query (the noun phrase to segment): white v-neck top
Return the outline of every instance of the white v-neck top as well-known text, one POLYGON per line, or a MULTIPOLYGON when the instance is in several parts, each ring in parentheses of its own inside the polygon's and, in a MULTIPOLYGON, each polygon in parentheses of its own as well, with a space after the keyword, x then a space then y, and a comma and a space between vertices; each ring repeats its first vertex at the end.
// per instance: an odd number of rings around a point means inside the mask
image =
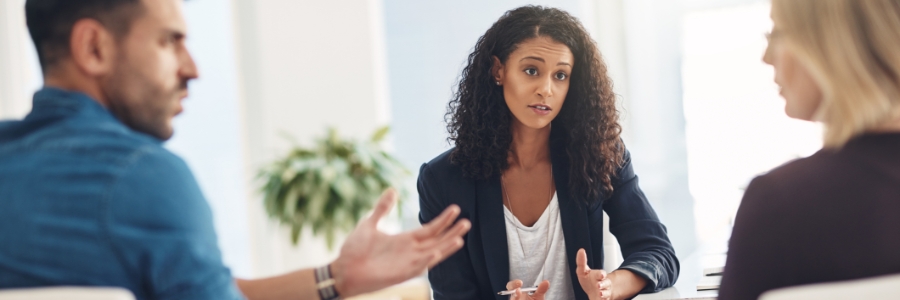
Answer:
POLYGON ((569 272, 565 246, 565 241, 559 213, 559 207, 556 192, 553 196, 547 207, 534 225, 530 227, 525 226, 504 206, 505 223, 509 254, 510 280, 518 279, 523 281, 523 287, 536 286, 544 280, 550 280, 550 288, 544 299, 563 300, 574 299, 571 277, 569 272))

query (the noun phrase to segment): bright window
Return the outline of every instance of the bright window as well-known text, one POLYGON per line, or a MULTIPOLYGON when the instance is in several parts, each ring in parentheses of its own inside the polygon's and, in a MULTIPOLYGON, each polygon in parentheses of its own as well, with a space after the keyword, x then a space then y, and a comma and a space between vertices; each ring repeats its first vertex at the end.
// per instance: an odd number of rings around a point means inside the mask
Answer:
POLYGON ((773 69, 762 62, 761 58, 766 46, 764 35, 771 27, 768 2, 688 12, 684 17, 683 63, 682 67, 690 191, 695 199, 695 213, 698 238, 702 241, 720 237, 728 232, 745 187, 754 177, 793 159, 810 155, 821 147, 821 127, 814 123, 790 119, 784 113, 784 101, 778 94, 778 89, 773 80, 773 69))

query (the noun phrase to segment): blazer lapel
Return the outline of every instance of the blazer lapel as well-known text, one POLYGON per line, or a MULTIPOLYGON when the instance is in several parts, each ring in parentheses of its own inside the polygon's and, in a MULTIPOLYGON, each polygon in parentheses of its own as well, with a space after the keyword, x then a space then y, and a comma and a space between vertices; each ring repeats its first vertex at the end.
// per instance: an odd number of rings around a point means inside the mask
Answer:
MULTIPOLYGON (((486 264, 493 293, 506 289, 506 284, 509 280, 509 270, 508 247, 506 235, 505 218, 503 210, 502 193, 499 175, 485 180, 477 180, 477 190, 476 199, 478 211, 478 218, 486 264)), ((495 298, 499 300, 508 298, 506 296, 500 296, 495 294, 495 298)))
POLYGON ((582 248, 586 251, 589 266, 596 266, 599 262, 592 261, 592 250, 590 240, 590 232, 588 216, 587 212, 581 199, 574 197, 570 194, 569 187, 568 161, 561 155, 560 151, 553 151, 552 155, 554 181, 555 181, 560 209, 560 217, 564 234, 569 270, 576 299, 583 300, 588 300, 587 295, 581 287, 576 274, 576 259, 577 251, 582 248))

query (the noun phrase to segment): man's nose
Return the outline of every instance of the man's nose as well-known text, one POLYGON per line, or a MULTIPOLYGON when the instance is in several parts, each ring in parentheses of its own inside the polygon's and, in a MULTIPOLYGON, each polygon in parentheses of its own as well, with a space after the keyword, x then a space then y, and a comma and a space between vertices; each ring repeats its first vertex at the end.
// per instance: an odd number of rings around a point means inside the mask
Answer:
POLYGON ((190 54, 186 49, 185 49, 180 70, 179 72, 181 77, 187 79, 195 79, 199 77, 199 72, 194 60, 190 54))

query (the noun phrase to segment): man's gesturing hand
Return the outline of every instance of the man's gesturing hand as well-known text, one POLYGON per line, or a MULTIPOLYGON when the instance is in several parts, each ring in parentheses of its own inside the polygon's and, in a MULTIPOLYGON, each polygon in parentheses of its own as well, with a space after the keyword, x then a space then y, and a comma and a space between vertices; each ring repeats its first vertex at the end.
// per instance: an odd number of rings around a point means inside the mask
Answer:
POLYGON ((377 290, 399 283, 421 274, 427 269, 435 265, 464 246, 462 237, 471 228, 471 223, 464 219, 453 224, 460 212, 459 206, 450 205, 443 213, 421 228, 395 235, 388 235, 378 230, 377 225, 381 218, 390 212, 397 199, 397 192, 390 188, 381 197, 375 207, 373 214, 368 218, 361 221, 357 227, 347 238, 340 251, 340 255, 331 267, 337 291, 343 298, 377 290))

